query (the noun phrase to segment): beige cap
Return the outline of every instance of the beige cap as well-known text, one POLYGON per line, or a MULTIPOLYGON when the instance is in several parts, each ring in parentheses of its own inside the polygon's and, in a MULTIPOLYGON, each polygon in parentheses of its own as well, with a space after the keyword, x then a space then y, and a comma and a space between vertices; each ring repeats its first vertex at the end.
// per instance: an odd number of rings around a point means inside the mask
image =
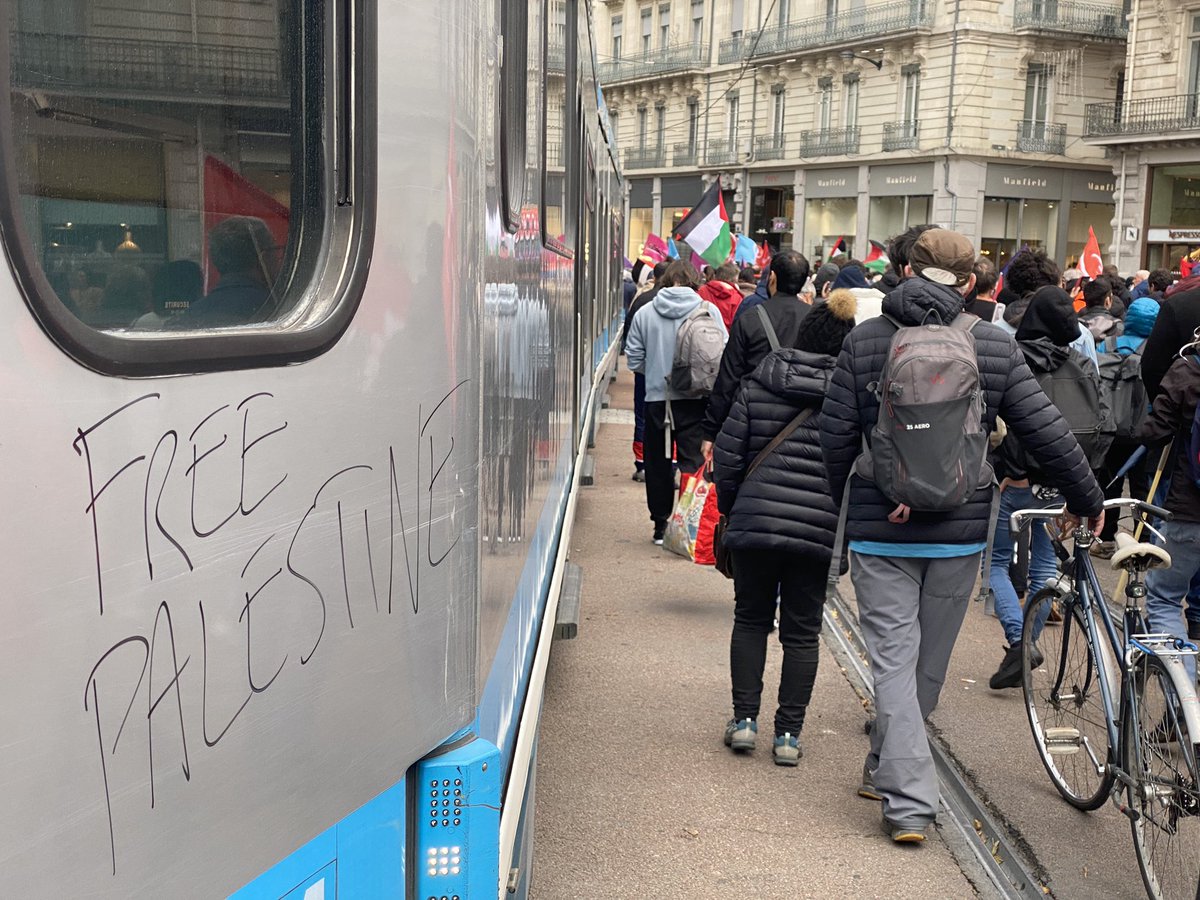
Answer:
POLYGON ((974 268, 976 254, 971 241, 963 235, 947 229, 937 228, 926 231, 919 236, 910 253, 910 264, 914 273, 927 280, 944 285, 960 287, 968 282, 974 268))

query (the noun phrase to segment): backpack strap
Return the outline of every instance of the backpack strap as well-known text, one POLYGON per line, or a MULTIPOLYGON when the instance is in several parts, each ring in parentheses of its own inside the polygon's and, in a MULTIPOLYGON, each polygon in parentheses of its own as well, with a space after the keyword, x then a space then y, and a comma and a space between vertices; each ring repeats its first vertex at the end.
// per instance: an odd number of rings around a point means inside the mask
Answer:
POLYGON ((993 495, 989 513, 986 546, 981 561, 981 577, 979 593, 976 600, 983 602, 990 590, 990 571, 994 542, 1001 502, 1001 492, 998 484, 993 483, 992 491, 993 495))
POLYGON ((952 321, 949 326, 955 329, 969 332, 983 320, 979 317, 965 312, 960 312, 952 321))
POLYGON ((767 337, 771 350, 775 351, 779 350, 781 345, 769 316, 761 303, 754 308, 761 322, 767 337))
POLYGON ((1103 348, 1103 352, 1110 353, 1120 353, 1116 342, 1118 337, 1114 336, 1109 336, 1104 338, 1101 345, 1103 348))
POLYGON ((756 456, 748 468, 743 481, 747 480, 768 456, 807 420, 816 412, 816 407, 807 407, 799 413, 776 434, 772 439, 756 456))

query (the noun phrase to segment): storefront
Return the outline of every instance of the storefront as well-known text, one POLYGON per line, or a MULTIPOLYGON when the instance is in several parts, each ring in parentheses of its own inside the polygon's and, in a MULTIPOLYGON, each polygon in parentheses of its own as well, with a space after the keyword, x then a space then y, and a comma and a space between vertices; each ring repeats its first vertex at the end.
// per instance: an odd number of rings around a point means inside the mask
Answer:
POLYGON ((1021 247, 1040 249, 1065 267, 1075 264, 1087 240, 1089 226, 1095 233, 1103 256, 1107 257, 1112 238, 1114 179, 1108 170, 1071 170, 1042 167, 989 164, 987 168, 980 246, 982 254, 989 257, 1001 269, 1021 247))
POLYGON ((1067 217, 1064 259, 1068 266, 1076 265, 1088 238, 1089 226, 1095 234, 1105 263, 1112 261, 1110 250, 1113 243, 1113 223, 1115 216, 1115 179, 1111 171, 1068 171, 1066 176, 1067 194, 1067 217))
POLYGON ((827 259, 834 244, 839 238, 844 239, 848 256, 854 256, 859 186, 859 167, 831 169, 810 169, 805 174, 805 211, 803 245, 812 261, 827 259))
POLYGON ((654 230, 652 179, 638 179, 629 181, 629 216, 627 224, 627 255, 630 260, 635 260, 640 254, 646 239, 654 230))
POLYGON ((1015 253, 1023 247, 1043 250, 1053 258, 1058 259, 1058 222, 1063 193, 1064 170, 1045 168, 989 164, 987 168, 980 246, 981 255, 989 256, 998 269, 1003 268, 1015 253))
POLYGON ((884 242, 911 226, 930 222, 933 188, 933 164, 928 162, 900 165, 874 166, 869 170, 869 207, 868 234, 871 239, 884 242))
POLYGON ((660 200, 661 204, 657 234, 665 240, 674 234, 683 217, 700 199, 703 195, 705 187, 699 175, 693 176, 665 177, 661 178, 660 200))
POLYGON ((1143 256, 1147 268, 1165 268, 1178 274, 1182 257, 1200 247, 1200 164, 1157 166, 1151 169, 1149 178, 1150 192, 1147 217, 1146 246, 1143 256))
POLYGON ((751 198, 748 235, 759 245, 765 240, 774 251, 793 248, 795 212, 794 170, 777 172, 757 172, 750 175, 751 198))

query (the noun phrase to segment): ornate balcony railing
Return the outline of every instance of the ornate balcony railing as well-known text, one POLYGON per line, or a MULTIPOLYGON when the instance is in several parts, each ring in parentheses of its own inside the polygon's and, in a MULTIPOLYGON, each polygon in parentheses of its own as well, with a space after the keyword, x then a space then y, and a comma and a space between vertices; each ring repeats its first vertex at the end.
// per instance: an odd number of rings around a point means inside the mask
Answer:
POLYGON ((54 91, 85 89, 128 94, 151 94, 250 100, 283 100, 286 95, 279 50, 207 44, 46 33, 17 32, 13 35, 11 72, 15 85, 54 91))
POLYGON ((690 70, 708 65, 709 49, 707 44, 687 44, 649 51, 634 57, 603 60, 599 65, 599 78, 604 85, 690 70))
POLYGON ((904 120, 884 123, 882 147, 883 151, 892 151, 918 148, 919 120, 904 120))
POLYGON ((744 34, 723 40, 718 45, 718 64, 737 62, 744 60, 748 44, 752 37, 744 34))
POLYGON ((1061 154, 1065 153, 1066 137, 1066 125, 1030 120, 1023 120, 1018 123, 1017 149, 1022 152, 1061 154))
POLYGON ((725 139, 716 139, 708 141, 705 154, 705 165, 726 165, 738 162, 738 154, 735 140, 725 139))
POLYGON ((1157 135, 1169 135, 1180 131, 1200 129, 1200 94, 1183 94, 1163 97, 1129 100, 1119 103, 1095 103, 1086 105, 1085 137, 1157 135))
POLYGON ((771 160, 784 158, 786 154, 786 136, 782 134, 769 134, 756 137, 755 142, 755 157, 759 160, 771 160))
POLYGON ((1121 40, 1127 38, 1128 28, 1124 11, 1120 5, 1109 5, 1080 2, 1073 0, 1016 0, 1014 12, 1014 28, 1072 34, 1077 39, 1121 40))
POLYGON ((565 48, 563 44, 556 42, 551 42, 547 44, 547 58, 546 63, 547 71, 554 74, 561 74, 565 72, 565 48))
POLYGON ((698 162, 698 155, 697 148, 694 144, 686 143, 674 144, 672 160, 674 166, 695 166, 698 162))
POLYGON ((663 167, 666 163, 666 152, 664 146, 650 146, 644 147, 627 149, 624 154, 624 166, 628 169, 639 169, 663 167))
POLYGON ((800 135, 800 156, 805 157, 840 155, 853 155, 859 152, 860 129, 856 127, 847 127, 808 131, 800 135))
POLYGON ((721 44, 722 61, 733 61, 738 58, 757 58, 824 47, 932 27, 935 0, 894 0, 887 3, 842 11, 834 17, 818 16, 764 29, 756 43, 754 35, 743 36, 740 43, 741 57, 732 56, 735 48, 732 42, 726 41, 721 44))

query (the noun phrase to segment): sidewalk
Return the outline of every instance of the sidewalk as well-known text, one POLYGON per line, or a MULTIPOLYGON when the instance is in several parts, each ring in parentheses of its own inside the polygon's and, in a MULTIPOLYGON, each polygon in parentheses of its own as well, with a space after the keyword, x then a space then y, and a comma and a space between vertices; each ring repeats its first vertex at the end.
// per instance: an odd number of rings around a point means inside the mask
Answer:
MULTIPOLYGON (((598 432, 596 485, 582 490, 570 558, 584 568, 582 618, 577 639, 556 644, 550 660, 538 758, 536 826, 532 896, 538 899, 756 897, 959 898, 976 896, 934 829, 924 846, 895 846, 879 830, 879 806, 854 794, 866 746, 863 708, 825 647, 802 739, 805 755, 797 769, 774 767, 769 754, 781 649, 771 636, 758 750, 748 757, 735 757, 721 744, 722 727, 730 715, 728 645, 732 619, 732 584, 710 568, 696 566, 653 545, 642 485, 631 481, 631 424, 603 424, 598 432)), ((612 390, 612 420, 632 404, 632 377, 623 370, 612 390)))

